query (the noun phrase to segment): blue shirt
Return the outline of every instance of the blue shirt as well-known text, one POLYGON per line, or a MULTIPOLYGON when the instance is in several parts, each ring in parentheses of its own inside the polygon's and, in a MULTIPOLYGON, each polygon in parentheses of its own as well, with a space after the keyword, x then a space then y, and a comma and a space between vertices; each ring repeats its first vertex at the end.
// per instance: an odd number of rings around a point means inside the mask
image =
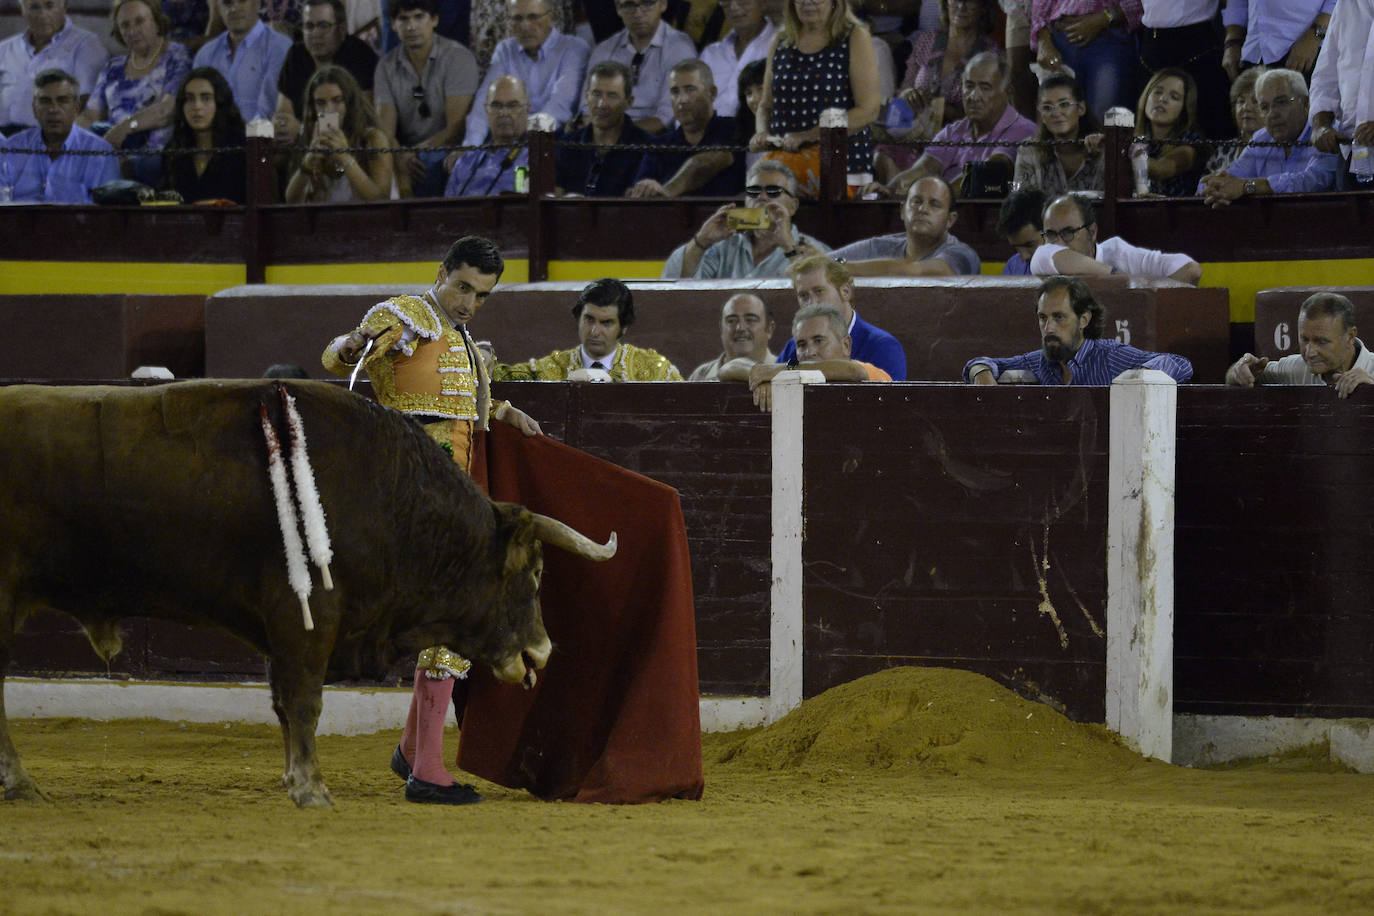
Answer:
MULTIPOLYGON (((903 348, 893 335, 866 322, 855 313, 849 329, 851 340, 851 359, 875 365, 887 372, 894 381, 902 381, 907 379, 906 361, 903 348)), ((795 339, 789 339, 776 362, 785 364, 796 357, 795 339)))
POLYGON ((62 147, 64 153, 54 161, 48 157, 40 128, 27 129, 1 142, 6 150, 29 150, 37 153, 7 152, 0 156, 0 185, 12 185, 14 202, 72 204, 91 204, 90 190, 102 184, 119 178, 118 160, 115 156, 64 155, 68 152, 114 152, 107 142, 79 126, 73 126, 62 147))
MULTIPOLYGON (((1274 193, 1314 192, 1336 190, 1337 172, 1343 168, 1342 160, 1334 154, 1321 153, 1310 145, 1312 129, 1309 123, 1287 153, 1282 146, 1257 146, 1253 144, 1274 142, 1266 127, 1259 129, 1241 154, 1227 171, 1232 176, 1244 179, 1266 178, 1274 193)), ((1202 184, 1198 183, 1198 192, 1202 193, 1202 184)))
POLYGON ((1031 269, 1030 265, 1019 252, 1015 252, 1005 263, 1001 274, 1011 276, 1031 276, 1031 269))
POLYGON ((473 149, 463 154, 455 164, 444 192, 444 197, 486 196, 515 191, 515 170, 521 166, 528 167, 529 151, 527 146, 515 149, 473 149))
MULTIPOLYGON (((1193 375, 1193 367, 1187 359, 1173 354, 1143 351, 1112 339, 1084 339, 1069 363, 1072 374, 1070 384, 1077 386, 1109 386, 1117 376, 1129 369, 1142 368, 1163 371, 1177 382, 1186 382, 1193 375)), ((1050 360, 1042 349, 1006 359, 981 357, 968 361, 963 372, 964 381, 970 381, 970 370, 977 365, 989 365, 997 378, 1008 370, 1028 370, 1034 373, 1038 385, 1063 385, 1061 365, 1050 360)))
POLYGON ((524 83, 529 100, 529 112, 550 114, 560 128, 569 120, 579 105, 583 82, 591 49, 581 38, 564 34, 555 28, 538 50, 535 59, 528 56, 515 38, 506 38, 497 44, 488 69, 475 95, 472 108, 467 118, 465 138, 472 142, 486 135, 488 128, 485 106, 489 86, 498 78, 509 75, 517 77, 524 83))
POLYGON ((292 45, 291 40, 259 20, 231 56, 228 32, 224 32, 201 47, 194 59, 194 67, 213 67, 226 77, 232 89, 235 102, 246 124, 256 118, 271 119, 276 110, 279 74, 292 45))

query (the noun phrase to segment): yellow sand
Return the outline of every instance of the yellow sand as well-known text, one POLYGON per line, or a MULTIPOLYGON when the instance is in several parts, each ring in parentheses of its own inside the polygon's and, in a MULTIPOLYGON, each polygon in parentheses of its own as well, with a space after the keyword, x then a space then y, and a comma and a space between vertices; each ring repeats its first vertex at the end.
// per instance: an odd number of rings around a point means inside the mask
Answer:
POLYGON ((1143 759, 1116 744, 1102 728, 1074 724, 973 674, 898 668, 830 691, 772 727, 705 739, 707 787, 703 801, 628 807, 551 804, 483 783, 486 804, 447 810, 406 804, 386 764, 397 735, 321 739, 321 758, 338 807, 331 812, 297 811, 277 786, 281 748, 275 728, 138 721, 23 720, 10 723, 30 771, 52 801, 38 804, 0 803, 0 913, 241 914, 245 913, 418 914, 441 913, 1191 913, 1196 912, 1365 913, 1374 908, 1374 781, 1299 757, 1210 772, 1176 768, 1143 759))

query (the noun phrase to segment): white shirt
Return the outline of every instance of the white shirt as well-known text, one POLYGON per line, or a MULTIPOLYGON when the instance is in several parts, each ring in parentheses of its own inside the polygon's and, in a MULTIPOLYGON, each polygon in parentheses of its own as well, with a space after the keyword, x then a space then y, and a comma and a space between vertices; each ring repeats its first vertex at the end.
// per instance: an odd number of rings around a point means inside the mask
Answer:
MULTIPOLYGON (((1269 363, 1261 374, 1259 380, 1261 384, 1314 385, 1322 385, 1326 383, 1322 377, 1311 373, 1300 354, 1292 354, 1269 363)), ((1356 342, 1360 349, 1351 368, 1362 369, 1374 377, 1374 354, 1357 338, 1356 342)), ((1342 4, 1349 0, 1341 0, 1342 4)))
POLYGON ((1142 0, 1142 25, 1147 28, 1175 28, 1210 21, 1216 14, 1219 8, 1219 0, 1142 0))
MULTIPOLYGON (((1184 254, 1165 252, 1133 246, 1118 237, 1113 237, 1097 243, 1095 260, 1114 268, 1119 272, 1127 275, 1166 278, 1189 265, 1194 260, 1184 254)), ((1066 246, 1046 243, 1037 249, 1031 261, 1031 274, 1038 276, 1050 276, 1060 274, 1053 261, 1054 254, 1066 250, 1066 246)))
POLYGON ((1358 124, 1374 120, 1374 0, 1339 0, 1328 26, 1328 32, 1314 68, 1310 90, 1310 110, 1313 114, 1324 111, 1335 115, 1337 128, 1348 135, 1358 124))
POLYGON ((765 18, 763 29, 746 47, 742 55, 735 54, 736 31, 732 30, 722 39, 707 46, 701 53, 701 59, 711 70, 717 91, 714 109, 716 114, 725 117, 734 117, 738 109, 738 82, 740 73, 750 62, 765 59, 777 28, 765 18))
POLYGON ((609 371, 615 363, 615 361, 619 347, 618 343, 616 347, 610 354, 600 357, 593 357, 588 354, 585 348, 579 347, 579 351, 582 361, 582 365, 584 369, 589 369, 593 368, 593 363, 600 363, 602 369, 609 371))
POLYGON ((41 51, 34 51, 26 30, 0 41, 0 124, 20 124, 30 127, 38 126, 33 113, 34 77, 46 69, 60 68, 74 75, 79 82, 81 95, 90 94, 109 56, 99 38, 90 32, 77 27, 69 19, 41 51))

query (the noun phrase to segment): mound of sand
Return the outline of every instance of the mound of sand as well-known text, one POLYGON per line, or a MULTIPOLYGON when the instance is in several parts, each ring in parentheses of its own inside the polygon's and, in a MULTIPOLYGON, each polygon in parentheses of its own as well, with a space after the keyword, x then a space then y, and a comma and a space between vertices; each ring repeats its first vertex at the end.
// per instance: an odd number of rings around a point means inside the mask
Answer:
POLYGON ((1075 723, 1047 706, 1028 701, 981 675, 953 669, 900 667, 873 674, 829 690, 807 701, 773 725, 735 734, 732 739, 708 747, 717 764, 774 771, 790 769, 897 770, 912 769, 954 775, 990 770, 1010 771, 1033 763, 1038 767, 1072 767, 1097 772, 1141 765, 1143 758, 1122 746, 1103 726, 1075 723))

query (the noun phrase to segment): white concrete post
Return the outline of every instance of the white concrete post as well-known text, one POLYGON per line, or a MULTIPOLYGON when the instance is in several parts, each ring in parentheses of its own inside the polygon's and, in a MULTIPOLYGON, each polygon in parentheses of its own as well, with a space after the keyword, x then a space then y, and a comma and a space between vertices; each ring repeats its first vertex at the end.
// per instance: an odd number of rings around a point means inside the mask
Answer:
POLYGON ((1111 385, 1110 406, 1107 577, 1106 725, 1143 754, 1170 762, 1172 749, 1173 602, 1176 382, 1165 373, 1154 370, 1127 370, 1111 385))
POLYGON ((825 382, 821 372, 796 370, 780 372, 771 382, 772 524, 771 565, 770 687, 766 718, 767 723, 776 721, 801 703, 803 630, 802 597, 803 489, 803 385, 825 382))

